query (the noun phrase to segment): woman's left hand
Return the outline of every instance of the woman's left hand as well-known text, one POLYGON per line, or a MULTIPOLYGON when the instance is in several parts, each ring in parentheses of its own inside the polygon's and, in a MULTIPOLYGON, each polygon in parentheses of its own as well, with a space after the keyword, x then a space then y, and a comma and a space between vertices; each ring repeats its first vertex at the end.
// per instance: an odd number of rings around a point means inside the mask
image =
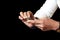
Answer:
POLYGON ((53 30, 57 30, 59 27, 59 22, 55 21, 56 20, 45 18, 47 19, 43 19, 35 20, 35 26, 43 31, 53 30))

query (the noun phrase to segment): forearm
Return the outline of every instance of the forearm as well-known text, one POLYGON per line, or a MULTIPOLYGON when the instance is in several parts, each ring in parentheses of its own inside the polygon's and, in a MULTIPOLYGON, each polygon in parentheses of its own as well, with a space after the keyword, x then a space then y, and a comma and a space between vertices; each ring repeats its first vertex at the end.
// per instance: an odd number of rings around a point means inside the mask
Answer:
POLYGON ((57 10, 58 7, 56 1, 54 0, 46 0, 46 1, 43 5, 34 15, 34 17, 41 18, 51 18, 56 10, 57 10))

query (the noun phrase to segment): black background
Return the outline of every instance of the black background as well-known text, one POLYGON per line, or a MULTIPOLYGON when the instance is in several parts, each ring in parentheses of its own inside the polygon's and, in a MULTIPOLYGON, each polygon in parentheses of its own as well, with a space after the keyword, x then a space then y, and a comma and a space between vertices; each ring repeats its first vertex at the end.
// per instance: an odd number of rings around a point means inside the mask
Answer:
MULTIPOLYGON (((18 16, 19 16, 19 12, 23 11, 24 12, 24 11, 31 11, 34 13, 43 5, 43 3, 45 2, 45 0, 19 0, 19 1, 16 1, 16 27, 15 27, 15 31, 16 33, 32 33, 32 34, 35 34, 34 36, 37 35, 37 36, 40 36, 41 37, 41 34, 43 36, 46 37, 46 35, 49 35, 47 36, 48 37, 48 36, 51 36, 52 39, 54 37, 54 40, 56 37, 57 39, 60 38, 58 37, 59 36, 59 33, 56 32, 54 31, 43 32, 43 31, 41 31, 40 29, 37 29, 37 28, 36 29, 31 29, 27 27, 24 23, 21 22, 21 20, 18 19, 18 16), (37 33, 36 35, 35 33, 37 33), (39 34, 39 35, 38 35, 39 34)), ((57 12, 55 13, 55 16, 52 17, 52 19, 54 19, 54 20, 58 20, 58 22, 60 17, 58 17, 60 14, 57 14, 57 16, 56 16, 56 13, 58 13, 59 12, 59 9, 57 10, 57 12)))

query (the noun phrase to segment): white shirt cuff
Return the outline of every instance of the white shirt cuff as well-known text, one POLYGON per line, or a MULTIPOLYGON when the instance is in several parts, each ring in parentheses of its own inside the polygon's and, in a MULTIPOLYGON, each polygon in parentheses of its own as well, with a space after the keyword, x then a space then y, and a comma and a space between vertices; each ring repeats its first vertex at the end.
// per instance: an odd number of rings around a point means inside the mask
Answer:
POLYGON ((60 0, 57 0, 57 4, 60 9, 60 0))
POLYGON ((58 6, 57 5, 56 0, 46 0, 46 1, 43 5, 34 15, 34 17, 41 18, 51 18, 56 10, 57 10, 58 6))

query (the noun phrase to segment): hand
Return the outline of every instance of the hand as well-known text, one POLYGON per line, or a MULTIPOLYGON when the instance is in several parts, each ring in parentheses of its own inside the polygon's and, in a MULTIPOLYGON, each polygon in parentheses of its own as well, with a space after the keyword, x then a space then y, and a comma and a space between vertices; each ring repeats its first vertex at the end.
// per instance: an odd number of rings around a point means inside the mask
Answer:
POLYGON ((56 21, 51 19, 46 18, 42 19, 31 20, 27 22, 32 22, 33 21, 35 26, 43 31, 55 30, 57 30, 59 27, 59 22, 56 21))
POLYGON ((30 20, 34 20, 35 19, 32 12, 30 11, 26 11, 28 12, 20 12, 20 14, 19 19, 22 20, 23 23, 29 27, 32 27, 33 25, 33 23, 31 22, 27 22, 29 19, 27 18, 31 18, 30 19, 30 20))
POLYGON ((35 26, 43 31, 55 30, 57 30, 59 27, 59 22, 56 21, 51 19, 46 18, 44 19, 35 20, 35 26))

